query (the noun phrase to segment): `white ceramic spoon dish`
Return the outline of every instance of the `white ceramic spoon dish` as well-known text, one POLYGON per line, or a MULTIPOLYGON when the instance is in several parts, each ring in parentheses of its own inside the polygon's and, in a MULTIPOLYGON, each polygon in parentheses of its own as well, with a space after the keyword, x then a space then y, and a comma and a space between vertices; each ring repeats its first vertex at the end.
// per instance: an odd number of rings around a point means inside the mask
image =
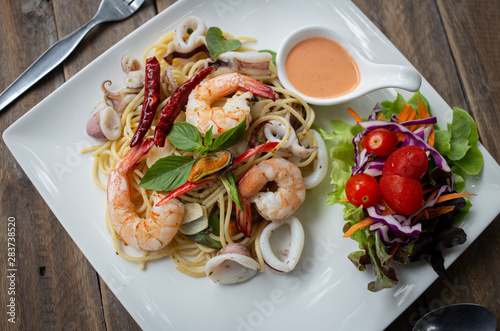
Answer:
POLYGON ((386 88, 398 88, 413 92, 417 91, 420 88, 422 80, 421 75, 413 68, 405 66, 392 64, 381 64, 375 63, 365 58, 347 38, 333 30, 325 27, 312 25, 300 28, 291 33, 285 38, 278 51, 276 59, 277 70, 279 78, 285 88, 294 92, 301 96, 306 102, 316 105, 332 105, 346 102, 362 96, 374 91, 386 88), (303 41, 315 37, 320 37, 327 38, 341 45, 355 61, 359 70, 360 80, 356 87, 347 93, 329 98, 318 98, 309 96, 297 90, 288 79, 285 66, 286 60, 291 50, 298 44, 303 41))

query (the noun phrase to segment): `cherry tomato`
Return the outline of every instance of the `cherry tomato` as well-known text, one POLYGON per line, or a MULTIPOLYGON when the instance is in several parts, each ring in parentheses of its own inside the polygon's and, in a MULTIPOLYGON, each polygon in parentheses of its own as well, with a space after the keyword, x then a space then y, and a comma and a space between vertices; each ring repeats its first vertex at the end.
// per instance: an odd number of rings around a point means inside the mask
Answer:
POLYGON ((396 175, 389 175, 387 176, 382 176, 379 182, 380 190, 383 198, 387 205, 397 213, 405 215, 410 215, 418 211, 423 204, 423 192, 421 184, 416 178, 404 177, 396 175))
POLYGON ((428 158, 425 152, 422 148, 415 146, 405 146, 394 151, 387 159, 383 167, 382 176, 395 175, 414 178, 421 179, 427 170, 428 164, 428 158))
POLYGON ((381 199, 381 195, 378 183, 377 183, 376 179, 369 175, 361 173, 352 176, 347 180, 345 189, 346 195, 350 203, 357 207, 361 205, 365 208, 371 207, 381 199))
POLYGON ((381 156, 390 154, 395 148, 398 143, 398 138, 396 134, 392 131, 384 128, 380 128, 372 131, 367 134, 365 140, 364 144, 367 151, 373 154, 381 156))

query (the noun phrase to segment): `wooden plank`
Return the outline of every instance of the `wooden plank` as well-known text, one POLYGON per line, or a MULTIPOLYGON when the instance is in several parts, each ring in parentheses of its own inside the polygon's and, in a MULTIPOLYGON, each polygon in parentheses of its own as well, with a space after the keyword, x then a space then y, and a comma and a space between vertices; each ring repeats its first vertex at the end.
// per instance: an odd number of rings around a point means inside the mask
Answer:
POLYGON ((158 13, 162 12, 164 10, 176 2, 178 1, 176 0, 156 0, 156 5, 158 13))
MULTIPOLYGON (((456 1, 452 2, 437 0, 443 23, 460 76, 461 83, 466 94, 468 110, 477 122, 481 141, 497 162, 500 162, 500 143, 498 138, 500 134, 500 106, 498 102, 500 95, 500 33, 500 23, 497 18, 500 14, 500 7, 498 2, 485 1, 456 1)), ((439 281, 436 286, 442 298, 446 289, 451 289, 446 294, 451 295, 454 302, 470 302, 483 305, 491 309, 500 322, 500 289, 498 278, 500 267, 496 262, 500 253, 500 217, 497 217, 492 223, 450 268, 451 282, 439 281)), ((428 300, 440 300, 440 296, 430 296, 428 300)))
POLYGON ((500 13, 500 6, 498 2, 492 1, 455 1, 451 2, 438 0, 439 8, 455 60, 460 73, 460 79, 466 93, 471 112, 477 122, 482 143, 491 153, 498 163, 500 160, 500 126, 500 104, 498 98, 500 94, 500 33, 500 23, 497 18, 500 13))
MULTIPOLYGON (((89 295, 82 288, 92 288, 92 278, 86 277, 85 273, 91 271, 83 255, 68 237, 60 224, 54 216, 5 146, 0 144, 0 179, 2 183, 0 215, 4 218, 13 217, 16 221, 16 274, 15 287, 16 311, 16 325, 9 323, 5 316, 1 319, 0 329, 5 330, 11 329, 30 330, 54 328, 59 329, 74 329, 78 326, 96 329, 103 326, 85 307, 99 306, 98 297, 89 295), (63 300, 69 292, 75 293, 68 298, 63 300), (80 309, 66 309, 72 307, 80 309)), ((0 36, 2 41, 0 55, 3 64, 0 88, 2 90, 19 75, 46 49, 57 40, 56 28, 51 2, 41 1, 7 1, 1 1, 0 36)), ((60 67, 39 82, 21 97, 0 114, 0 126, 2 132, 11 124, 64 82, 60 67)), ((7 282, 1 281, 0 301, 5 308, 10 296, 6 290, 7 282)), ((2 235, 1 239, 2 247, 7 247, 6 240, 7 236, 2 235)), ((1 278, 6 279, 5 268, 1 268, 1 278)))

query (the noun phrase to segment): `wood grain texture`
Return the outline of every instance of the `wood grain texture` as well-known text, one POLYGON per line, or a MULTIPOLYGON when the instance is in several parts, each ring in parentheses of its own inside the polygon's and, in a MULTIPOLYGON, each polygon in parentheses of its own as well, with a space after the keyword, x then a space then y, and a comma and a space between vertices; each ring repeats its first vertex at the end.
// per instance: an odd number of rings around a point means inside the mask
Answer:
MULTIPOLYGON (((0 146, 0 217, 0 253, 3 260, 6 255, 6 217, 16 217, 18 271, 17 276, 17 322, 15 326, 0 318, 0 330, 68 330, 140 330, 137 324, 94 270, 57 220, 2 142, 0 146)), ((499 128, 500 110, 497 101, 500 95, 500 34, 490 31, 500 31, 500 7, 496 1, 398 0, 353 0, 410 61, 448 103, 468 110, 477 121, 482 142, 498 162, 500 158, 499 128)), ((34 0, 13 1, 0 0, 0 58, 4 64, 0 73, 0 91, 21 73, 50 45, 82 25, 94 15, 100 1, 34 0)), ((493 310, 500 322, 500 287, 498 282, 500 243, 500 218, 497 218, 448 270, 450 278, 437 280, 429 289, 389 326, 387 330, 409 330, 418 318, 431 309, 457 302, 472 302, 484 305, 493 310)), ((175 0, 147 0, 138 13, 122 22, 104 24, 92 30, 69 58, 0 114, 0 128, 2 132, 18 118, 114 44, 155 15, 169 7, 175 0)), ((0 305, 7 305, 6 282, 0 281, 0 305)), ((5 279, 6 272, 2 265, 0 278, 5 279)))
POLYGON ((500 162, 500 141, 498 137, 500 130, 500 104, 498 98, 500 94, 500 33, 500 23, 498 19, 500 12, 500 4, 496 1, 486 1, 476 2, 475 1, 438 1, 440 12, 442 16, 444 28, 448 36, 452 51, 460 77, 469 105, 469 109, 477 122, 481 141, 496 160, 500 162))
MULTIPOLYGON (((24 330, 47 329, 71 329, 73 324, 96 329, 102 327, 103 321, 100 297, 95 285, 97 279, 94 272, 83 255, 66 233, 58 221, 36 191, 31 183, 2 143, 0 147, 1 189, 1 201, 0 214, 2 218, 1 240, 2 246, 2 262, 6 255, 6 217, 16 217, 16 279, 17 321, 15 325, 8 323, 5 316, 1 319, 0 330, 14 329, 24 330), (77 307, 84 308, 78 312, 77 307)), ((2 77, 0 84, 2 90, 21 73, 46 49, 57 40, 56 27, 53 12, 52 3, 44 1, 10 1, 2 1, 0 37, 2 41, 0 55, 2 62, 2 77)), ((64 82, 61 69, 59 68, 41 80, 18 100, 10 105, 0 116, 0 120, 2 131, 64 82)), ((6 307, 7 295, 1 295, 2 307, 6 307)), ((2 281, 0 294, 6 293, 5 288, 6 282, 2 281)), ((2 280, 6 280, 5 267, 0 272, 2 280)))

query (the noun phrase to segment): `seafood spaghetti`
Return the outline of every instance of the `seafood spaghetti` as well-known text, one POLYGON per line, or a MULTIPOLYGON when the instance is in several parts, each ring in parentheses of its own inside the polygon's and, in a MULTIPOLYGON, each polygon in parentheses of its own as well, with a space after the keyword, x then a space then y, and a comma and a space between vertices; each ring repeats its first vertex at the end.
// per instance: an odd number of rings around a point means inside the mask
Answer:
POLYGON ((304 232, 300 221, 293 215, 305 199, 306 190, 318 185, 326 175, 328 159, 324 144, 319 134, 311 128, 315 117, 313 109, 295 94, 283 88, 278 79, 270 51, 256 51, 244 46, 251 38, 235 38, 215 27, 208 28, 199 17, 186 17, 176 30, 166 34, 146 50, 141 61, 125 55, 120 62, 125 75, 124 87, 117 92, 110 92, 111 81, 101 84, 105 99, 96 106, 87 124, 87 133, 97 139, 108 140, 104 144, 87 149, 83 152, 93 151, 92 175, 96 185, 107 191, 106 223, 117 253, 126 260, 138 262, 143 269, 147 261, 170 257, 181 272, 195 277, 207 275, 216 283, 225 284, 241 282, 264 270, 266 265, 279 272, 290 272, 298 262, 304 243, 304 232), (290 226, 289 248, 275 254, 271 248, 272 232, 282 225, 290 226))

